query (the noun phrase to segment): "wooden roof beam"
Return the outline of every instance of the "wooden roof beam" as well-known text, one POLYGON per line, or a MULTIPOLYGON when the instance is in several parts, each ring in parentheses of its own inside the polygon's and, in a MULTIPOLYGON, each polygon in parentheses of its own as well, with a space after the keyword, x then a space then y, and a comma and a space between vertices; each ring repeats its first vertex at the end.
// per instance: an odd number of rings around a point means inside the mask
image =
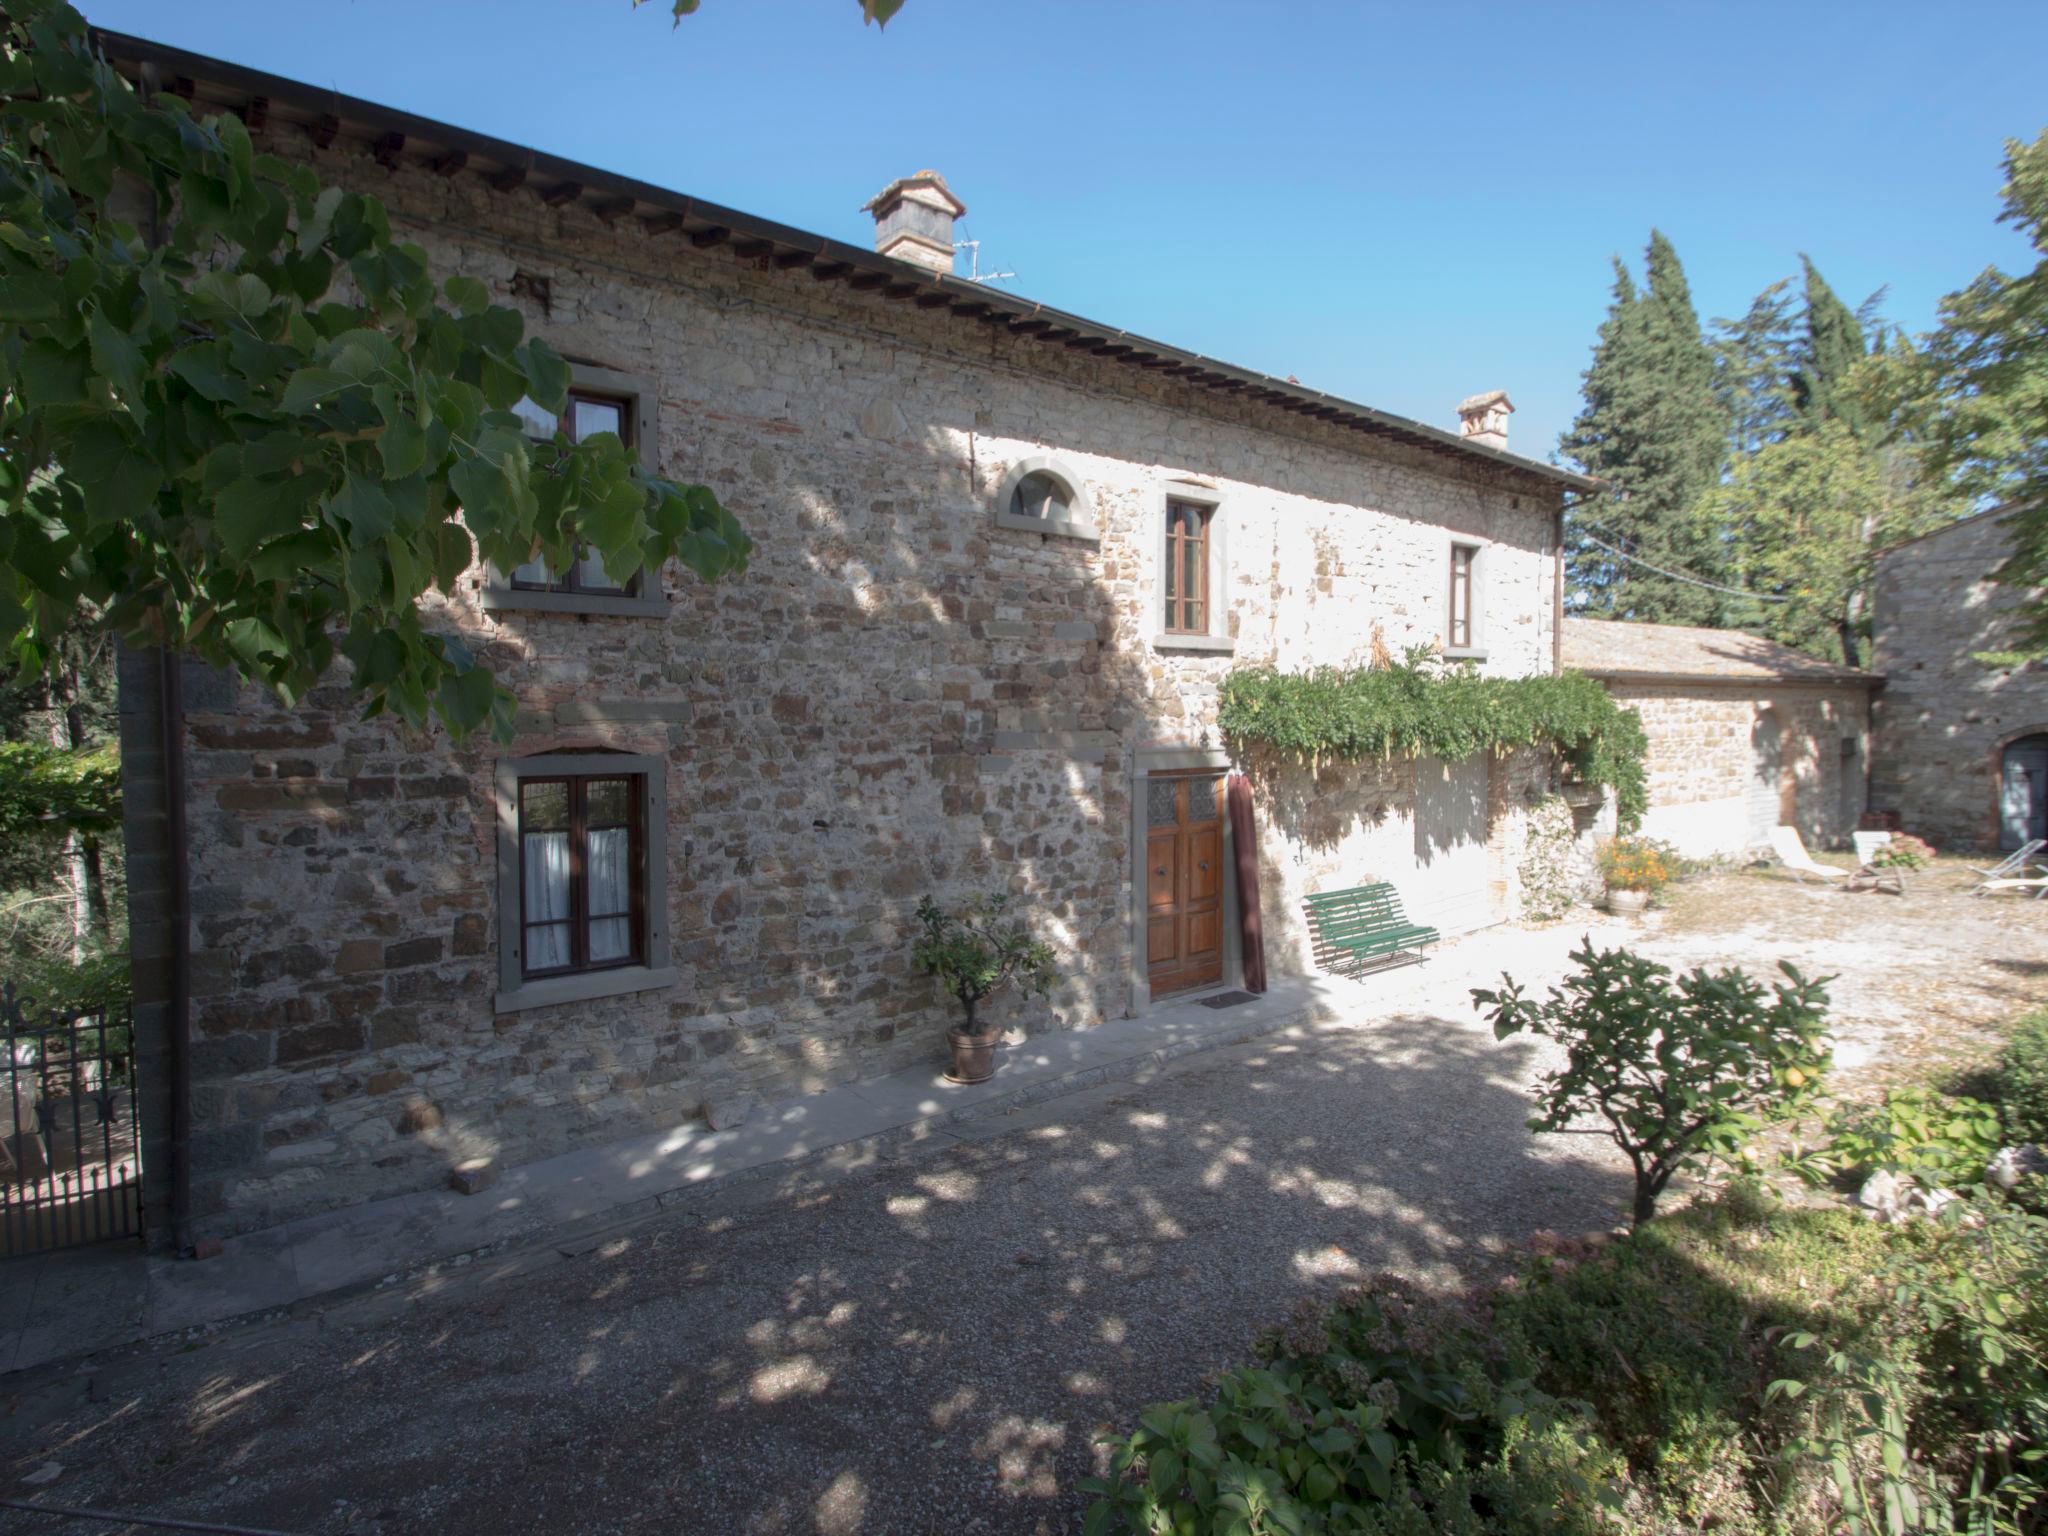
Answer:
POLYGON ((549 207, 560 207, 580 199, 583 190, 582 185, 575 181, 564 181, 555 184, 541 194, 543 202, 549 207))

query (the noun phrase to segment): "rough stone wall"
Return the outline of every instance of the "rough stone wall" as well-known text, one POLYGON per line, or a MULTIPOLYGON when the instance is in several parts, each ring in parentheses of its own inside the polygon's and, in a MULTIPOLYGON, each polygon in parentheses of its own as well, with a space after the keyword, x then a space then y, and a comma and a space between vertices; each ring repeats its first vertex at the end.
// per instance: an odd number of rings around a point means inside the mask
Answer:
MULTIPOLYGON (((945 1003, 907 961, 908 916, 917 897, 1009 887, 1061 953, 1058 992, 1007 1017, 1031 1029, 1086 1027, 1130 1006, 1130 754, 1147 744, 1213 744, 1217 683, 1233 663, 1313 664, 1362 658, 1377 625, 1394 648, 1436 638, 1451 535, 1486 539, 1486 669, 1511 676, 1549 669, 1555 497, 1533 481, 1246 407, 1047 346, 769 270, 533 197, 311 146, 288 127, 268 146, 381 196, 440 270, 477 275, 570 358, 658 381, 658 458, 666 473, 714 485, 758 541, 751 571, 714 590, 668 569, 666 620, 482 611, 475 571, 435 619, 463 630, 522 702, 519 739, 509 747, 361 721, 340 686, 322 687, 289 711, 248 688, 189 714, 195 965, 195 1195, 202 1231, 241 1231, 314 1209, 432 1185, 469 1156, 522 1160, 687 1115, 712 1098, 802 1092, 936 1057, 945 1003), (497 1015, 494 769, 498 758, 560 748, 647 752, 667 759, 669 922, 675 987, 497 1015), (1197 478, 1224 498, 1234 658, 1157 651, 1155 520, 1166 486, 1197 478), (1045 451, 1085 478, 1102 532, 1100 545, 994 528, 989 501, 1011 462, 1045 451)), ((1299 958, 1303 880, 1416 877, 1399 765, 1350 770, 1339 805, 1262 794, 1275 950, 1299 958)), ((1543 764, 1496 774, 1490 857, 1513 842, 1514 801, 1543 764)), ((1492 899, 1512 912, 1511 876, 1499 874, 1492 899)))
POLYGON ((1696 857, 1738 854, 1760 842, 1750 809, 1753 793, 1780 808, 1789 787, 1796 803, 1796 823, 1809 847, 1828 847, 1846 840, 1863 808, 1862 782, 1869 751, 1869 690, 1863 685, 1765 685, 1700 681, 1657 685, 1609 683, 1611 696, 1640 713, 1649 743, 1647 764, 1650 805, 1642 831, 1696 857), (1758 732, 1768 713, 1779 732, 1779 779, 1759 785, 1756 770, 1758 732))
POLYGON ((1899 813, 1906 828, 1944 849, 1992 848, 1997 842, 1997 795, 2001 749, 2015 738, 2048 730, 2048 669, 2037 661, 2015 668, 1991 667, 1973 659, 1974 653, 2012 651, 2019 645, 2017 610, 2041 596, 1995 583, 1990 575, 2009 555, 2009 536, 2000 518, 1986 514, 1891 550, 1880 558, 1875 577, 1873 667, 1887 679, 1875 709, 1876 752, 1872 780, 1872 808, 1899 813))

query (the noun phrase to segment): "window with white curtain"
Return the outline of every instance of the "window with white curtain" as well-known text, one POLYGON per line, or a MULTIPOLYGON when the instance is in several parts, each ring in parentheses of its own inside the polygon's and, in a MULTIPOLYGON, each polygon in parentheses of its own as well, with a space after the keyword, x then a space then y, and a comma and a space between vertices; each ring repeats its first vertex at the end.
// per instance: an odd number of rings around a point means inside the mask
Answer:
POLYGON ((644 793, 637 775, 525 778, 519 782, 518 818, 521 973, 527 979, 643 963, 643 915, 636 872, 645 862, 638 809, 644 793))

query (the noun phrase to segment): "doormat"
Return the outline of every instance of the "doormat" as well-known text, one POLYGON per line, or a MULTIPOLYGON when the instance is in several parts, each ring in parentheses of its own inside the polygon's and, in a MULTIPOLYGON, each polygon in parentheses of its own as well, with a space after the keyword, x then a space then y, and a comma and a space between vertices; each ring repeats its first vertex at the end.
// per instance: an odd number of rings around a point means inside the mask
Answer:
POLYGON ((1256 1001, 1256 995, 1245 991, 1233 991, 1201 1000, 1201 1006, 1212 1009, 1225 1009, 1256 1001))

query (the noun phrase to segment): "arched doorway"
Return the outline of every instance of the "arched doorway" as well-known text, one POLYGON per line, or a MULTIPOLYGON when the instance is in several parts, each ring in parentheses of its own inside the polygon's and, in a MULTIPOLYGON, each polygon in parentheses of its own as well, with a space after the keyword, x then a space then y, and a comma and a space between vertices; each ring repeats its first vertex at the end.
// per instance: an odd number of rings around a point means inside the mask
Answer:
POLYGON ((1999 846, 2002 851, 2013 851, 2032 839, 2048 838, 2048 731, 2019 738, 2003 747, 2000 766, 1999 805, 1999 846))

